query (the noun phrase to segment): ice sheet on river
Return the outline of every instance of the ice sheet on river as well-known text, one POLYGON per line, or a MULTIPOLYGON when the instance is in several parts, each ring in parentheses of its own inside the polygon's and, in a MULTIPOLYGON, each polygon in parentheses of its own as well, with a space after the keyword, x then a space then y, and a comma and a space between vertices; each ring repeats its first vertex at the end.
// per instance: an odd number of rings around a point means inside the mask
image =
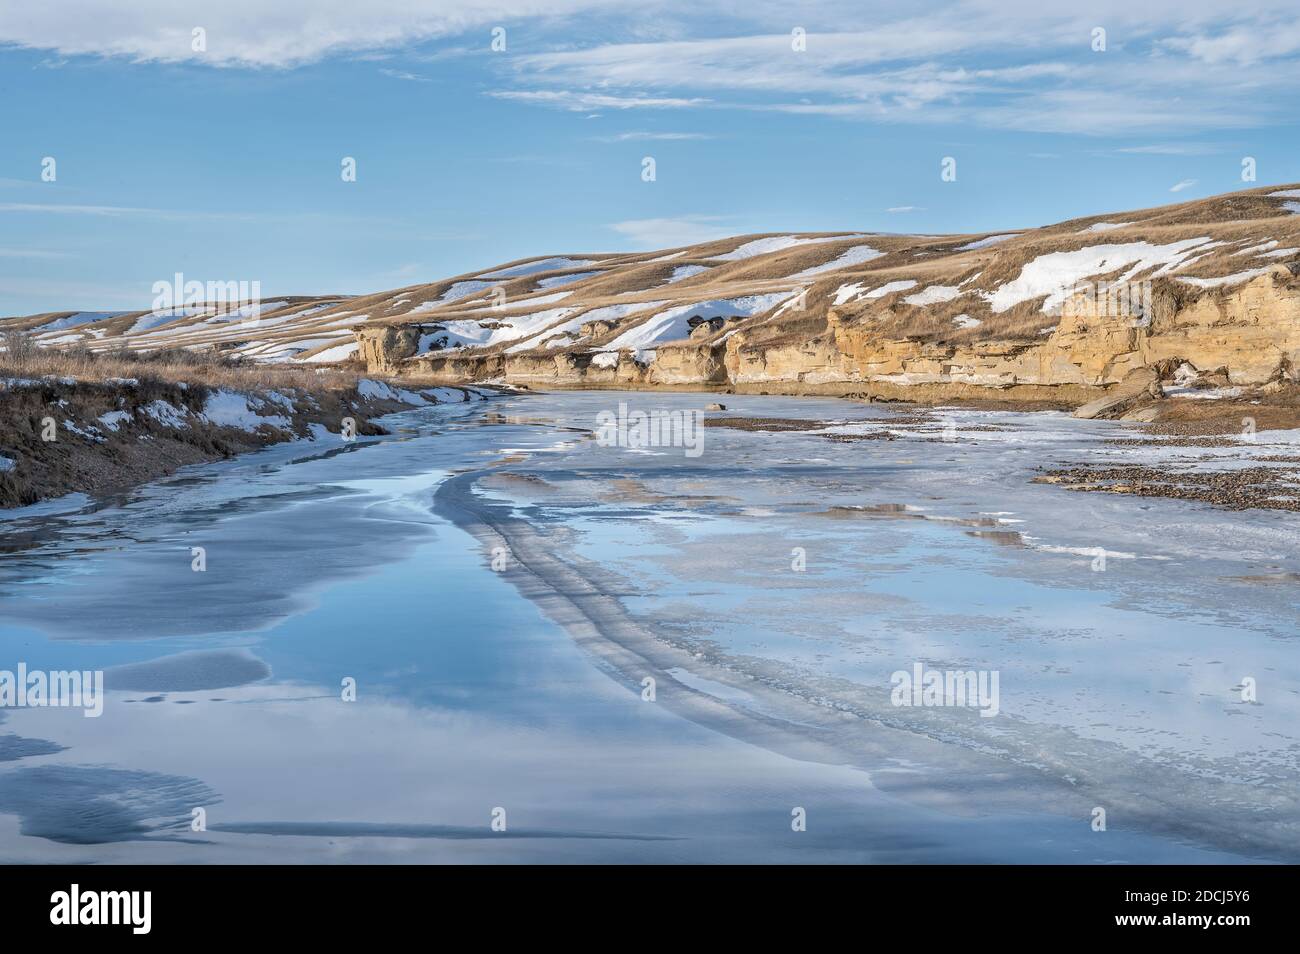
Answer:
POLYGON ((817 428, 777 432, 708 427, 700 458, 668 446, 634 454, 590 439, 601 409, 701 409, 712 396, 602 393, 517 396, 475 407, 429 407, 394 416, 392 437, 345 446, 302 444, 192 469, 114 501, 71 500, 5 517, 0 558, 0 664, 134 672, 109 693, 102 719, 66 710, 7 710, 6 729, 25 741, 0 768, 13 793, 0 813, 0 858, 11 860, 556 860, 1184 861, 1297 858, 1297 666, 1293 651, 1299 522, 1293 513, 1220 511, 1196 502, 1074 493, 1028 481, 1037 468, 1146 453, 1104 442, 1125 426, 1053 415, 939 410, 921 427, 899 427, 903 412, 837 401, 727 395, 728 415, 811 419, 817 428), (142 775, 177 779, 166 797, 217 799, 206 838, 159 842, 133 812, 64 824, 142 775), (1000 713, 891 705, 890 674, 914 665, 1000 672, 1000 713), (498 806, 523 830, 613 837, 500 840, 428 836, 486 826, 498 806), (91 762, 106 767, 104 775, 19 774, 91 762), (792 808, 809 809, 809 831, 791 832, 792 808), (1109 831, 1090 830, 1095 806, 1108 808, 1109 831), (1241 701, 1242 678, 1257 681, 1258 704, 1241 701), (52 791, 64 800, 57 818, 41 806, 52 791), (359 686, 355 704, 340 699, 345 678, 359 686), (206 571, 194 572, 192 548, 206 548, 206 571), (656 679, 655 703, 643 700, 645 676, 656 679))

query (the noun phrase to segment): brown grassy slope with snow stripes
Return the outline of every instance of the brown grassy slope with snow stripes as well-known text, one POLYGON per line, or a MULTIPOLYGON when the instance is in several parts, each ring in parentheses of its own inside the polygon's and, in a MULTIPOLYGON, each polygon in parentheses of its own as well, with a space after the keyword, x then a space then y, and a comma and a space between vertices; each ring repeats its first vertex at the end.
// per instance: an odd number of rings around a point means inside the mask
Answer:
POLYGON ((722 347, 729 338, 772 345, 809 341, 828 334, 828 323, 881 339, 916 340, 944 347, 974 347, 982 342, 1037 341, 1055 333, 1065 292, 1083 282, 1161 280, 1187 298, 1221 293, 1300 259, 1300 186, 1277 185, 1164 207, 1102 214, 1042 227, 995 233, 935 236, 841 233, 750 235, 657 252, 562 254, 521 260, 436 281, 368 295, 282 298, 264 303, 256 320, 203 310, 186 315, 57 313, 0 321, 0 327, 27 329, 44 346, 117 350, 210 349, 264 363, 327 363, 354 357, 360 336, 395 343, 393 366, 426 367, 448 357, 571 356, 578 364, 615 365, 627 354, 652 365, 666 349, 722 347))

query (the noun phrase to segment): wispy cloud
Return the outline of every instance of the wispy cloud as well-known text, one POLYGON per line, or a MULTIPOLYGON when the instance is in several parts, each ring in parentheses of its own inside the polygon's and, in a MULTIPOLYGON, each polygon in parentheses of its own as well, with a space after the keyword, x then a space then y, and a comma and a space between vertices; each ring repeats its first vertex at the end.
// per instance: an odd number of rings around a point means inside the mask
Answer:
POLYGON ((642 141, 708 140, 716 137, 702 133, 686 132, 666 132, 632 131, 614 135, 592 137, 596 141, 611 143, 618 142, 642 141))
POLYGON ((1214 154, 1222 151, 1221 148, 1208 143, 1165 143, 1139 146, 1123 147, 1115 150, 1120 153, 1132 154, 1189 156, 1214 154))
POLYGON ((406 71, 398 70, 387 68, 382 68, 378 71, 383 75, 396 79, 406 81, 426 83, 432 81, 427 77, 406 71))
POLYGON ((52 51, 64 57, 83 55, 120 57, 139 62, 189 62, 227 67, 292 67, 312 63, 332 55, 397 49, 433 39, 480 31, 484 50, 490 42, 487 27, 530 17, 564 17, 608 6, 601 0, 365 0, 279 0, 274 4, 256 0, 133 0, 128 5, 115 0, 61 0, 60 4, 0 5, 0 44, 52 51), (192 29, 199 26, 206 30, 206 50, 193 50, 192 29))
POLYGON ((613 223, 609 226, 640 249, 656 249, 695 244, 728 237, 738 233, 717 223, 723 220, 718 216, 687 215, 685 216, 629 220, 613 223))
POLYGON ((0 247, 0 258, 42 260, 55 260, 69 258, 69 253, 59 251, 23 248, 8 248, 0 247))
POLYGON ((583 112, 600 109, 623 109, 646 108, 661 109, 682 108, 705 105, 709 100, 698 97, 679 97, 649 96, 641 94, 616 95, 575 90, 498 90, 487 93, 493 97, 556 107, 572 111, 583 112))
POLYGON ((0 206, 0 213, 64 216, 132 217, 174 222, 284 222, 299 224, 307 222, 363 222, 383 224, 383 220, 369 217, 314 211, 286 212, 189 210, 91 204, 2 202, 0 206))
MULTIPOLYGON (((1286 120, 1300 75, 1300 26, 1293 17, 1293 0, 1239 0, 1227 8, 1220 0, 1096 0, 1085 9, 1025 0, 918 0, 916 6, 835 4, 809 22, 834 22, 835 30, 809 30, 804 48, 792 43, 784 9, 764 1, 742 12, 719 0, 504 0, 320 0, 228 0, 221 4, 192 0, 64 0, 56 5, 0 5, 0 44, 50 51, 56 57, 120 57, 139 62, 189 62, 216 66, 290 68, 334 56, 379 58, 400 50, 410 63, 477 53, 498 84, 489 96, 589 114, 597 110, 730 108, 897 123, 973 124, 1000 129, 1092 135, 1241 128, 1286 120), (510 31, 507 55, 489 53, 489 28, 505 23, 510 31), (1111 41, 1108 52, 1092 52, 1086 39, 1097 23, 1106 24, 1111 41), (193 51, 189 24, 203 24, 208 40, 206 51, 193 51), (527 23, 528 44, 515 40, 515 23, 527 23), (1265 62, 1268 69, 1241 70, 1265 62)), ((399 80, 425 82, 420 74, 389 66, 383 73, 399 80)))
POLYGON ((45 203, 0 203, 0 212, 69 215, 115 216, 124 215, 164 215, 163 210, 144 208, 101 205, 88 205, 45 203))
POLYGON ((1198 180, 1196 179, 1183 179, 1173 185, 1169 190, 1172 193, 1177 193, 1185 190, 1197 184, 1198 180))
POLYGON ((910 205, 903 206, 897 206, 888 208, 884 211, 891 214, 908 213, 915 211, 923 211, 918 207, 910 205))
POLYGON ((853 11, 836 16, 842 32, 808 33, 806 50, 795 50, 788 33, 755 33, 564 48, 512 57, 508 65, 520 93, 539 105, 578 109, 583 95, 619 96, 626 107, 664 102, 900 123, 971 124, 1000 129, 1107 136, 1128 132, 1244 128, 1279 118, 1300 75, 1300 28, 1268 43, 1271 70, 1243 77, 1231 55, 1212 55, 1211 47, 1195 39, 1218 22, 1253 23, 1251 30, 1268 31, 1282 5, 1278 0, 1247 0, 1229 16, 1205 0, 1155 0, 1155 8, 1138 9, 1113 0, 1085 13, 1015 0, 997 4, 974 0, 938 1, 916 17, 891 18, 887 12, 873 11, 872 22, 857 30, 853 11), (1092 52, 1086 42, 1095 19, 1105 21, 1118 42, 1106 53, 1092 52))

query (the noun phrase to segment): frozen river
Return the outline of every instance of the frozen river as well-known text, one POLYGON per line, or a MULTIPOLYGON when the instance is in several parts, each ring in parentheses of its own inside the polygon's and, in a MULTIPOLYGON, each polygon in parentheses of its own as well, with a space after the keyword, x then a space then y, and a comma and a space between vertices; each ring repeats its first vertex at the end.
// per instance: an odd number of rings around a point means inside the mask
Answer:
POLYGON ((75 708, 0 708, 0 862, 432 861, 1123 862, 1300 861, 1300 661, 1297 656, 1300 514, 1221 510, 1192 501, 1078 493, 1030 481, 1040 466, 1157 459, 1153 452, 1107 443, 1127 426, 1052 414, 941 410, 923 427, 893 427, 911 412, 831 400, 727 395, 725 416, 827 421, 806 431, 706 427, 699 449, 604 446, 592 437, 602 410, 699 410, 707 395, 579 392, 516 396, 392 415, 388 438, 300 442, 180 473, 112 500, 67 499, 0 516, 0 670, 103 670, 107 696, 96 719, 75 708), (898 672, 972 673, 996 694, 982 704, 899 704, 898 672))

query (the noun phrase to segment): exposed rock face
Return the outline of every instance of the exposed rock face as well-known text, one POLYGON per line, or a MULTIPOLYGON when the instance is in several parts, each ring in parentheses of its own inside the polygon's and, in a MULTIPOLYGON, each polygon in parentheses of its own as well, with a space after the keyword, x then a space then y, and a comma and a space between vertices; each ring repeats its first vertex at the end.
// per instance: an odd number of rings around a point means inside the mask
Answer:
POLYGON ((1074 416, 1085 419, 1120 416, 1134 410, 1137 404, 1147 398, 1154 400, 1162 396, 1162 392, 1157 372, 1149 368, 1141 368, 1131 371, 1119 384, 1108 390, 1106 394, 1079 407, 1074 416))
MULTIPOLYGON (((690 338, 641 353, 627 351, 596 354, 561 349, 481 354, 452 352, 418 358, 418 370, 448 382, 496 379, 542 387, 729 387, 815 393, 853 390, 886 396, 929 395, 940 397, 1043 394, 1057 388, 1065 400, 1087 400, 1090 392, 1111 388, 1094 413, 1122 413, 1159 378, 1150 367, 1186 362, 1198 370, 1223 369, 1231 384, 1261 384, 1291 375, 1291 368, 1300 362, 1300 288, 1288 269, 1280 266, 1245 283, 1226 289, 1189 289, 1158 281, 1146 313, 1113 308, 1081 297, 1067 300, 1057 326, 1038 339, 978 340, 964 345, 884 336, 871 320, 845 320, 833 306, 825 311, 821 332, 776 334, 739 329, 719 341, 690 338)), ((388 372, 409 367, 419 336, 411 328, 366 328, 357 333, 370 370, 388 372)))
POLYGON ((401 362, 417 353, 420 336, 420 328, 411 326, 402 327, 388 326, 360 329, 356 332, 360 357, 372 373, 392 374, 399 370, 401 362))
POLYGON ((1232 384, 1260 384, 1275 378, 1281 367, 1293 364, 1300 349, 1300 291, 1284 266, 1229 291, 1208 291, 1183 304, 1169 284, 1156 289, 1150 314, 1115 313, 1082 297, 1068 300, 1058 326, 1040 342, 1017 340, 977 342, 967 346, 942 345, 916 340, 879 340, 868 326, 843 327, 831 316, 837 347, 865 380, 910 384, 951 382, 1001 388, 1016 384, 1106 386, 1118 383, 1135 370, 1171 359, 1182 359, 1201 369, 1226 367, 1232 384))

